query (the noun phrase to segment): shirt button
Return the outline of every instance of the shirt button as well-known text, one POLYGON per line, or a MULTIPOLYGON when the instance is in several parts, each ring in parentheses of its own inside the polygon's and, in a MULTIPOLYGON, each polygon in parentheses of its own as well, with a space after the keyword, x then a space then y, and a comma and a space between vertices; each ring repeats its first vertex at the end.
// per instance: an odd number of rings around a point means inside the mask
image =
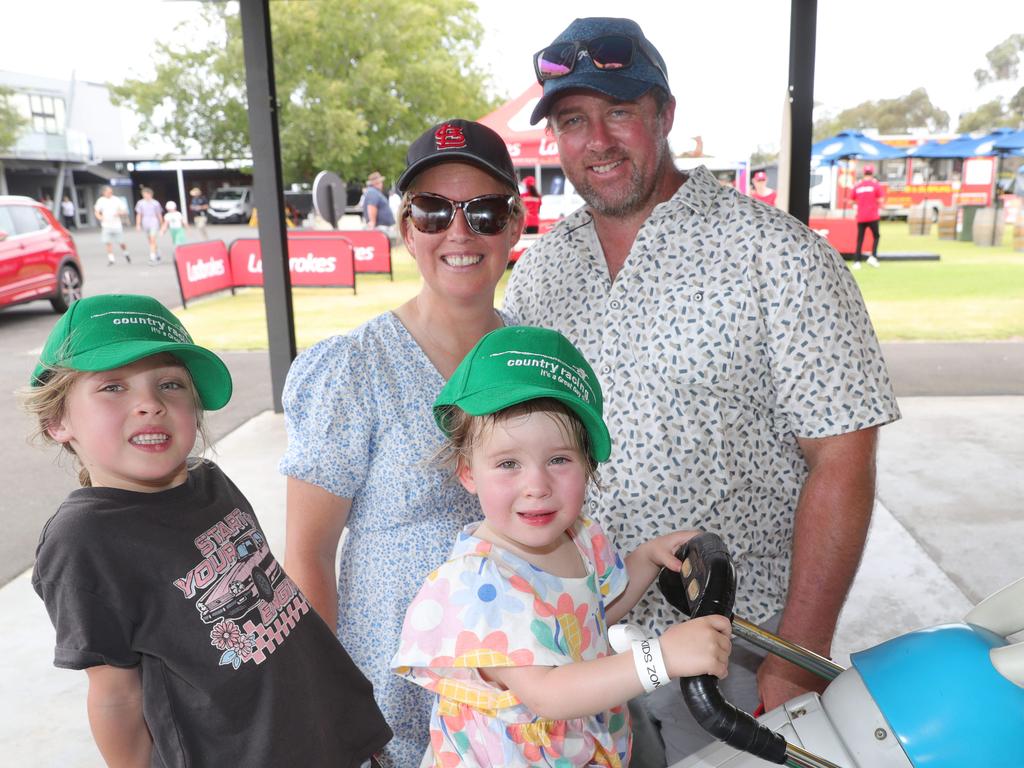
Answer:
POLYGON ((611 366, 607 365, 603 365, 600 371, 604 374, 610 374, 611 370, 611 366))
POLYGON ((596 501, 591 501, 590 504, 590 508, 592 511, 596 511, 598 507, 598 505, 596 501))
POLYGON ((693 300, 698 302, 703 300, 704 296, 702 292, 699 291, 693 294, 693 300))
POLYGON ((611 309, 617 310, 621 308, 621 303, 617 300, 612 300, 609 305, 611 309))

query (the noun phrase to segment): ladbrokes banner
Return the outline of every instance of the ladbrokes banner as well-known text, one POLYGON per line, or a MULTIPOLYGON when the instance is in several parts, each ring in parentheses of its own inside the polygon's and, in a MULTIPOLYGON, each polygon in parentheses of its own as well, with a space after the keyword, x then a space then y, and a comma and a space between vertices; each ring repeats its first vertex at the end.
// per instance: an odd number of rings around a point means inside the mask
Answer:
MULTIPOLYGON (((219 240, 185 244, 175 248, 175 264, 183 306, 196 297, 237 287, 263 285, 262 255, 259 240, 254 238, 235 240, 229 247, 219 240)), ((288 259, 292 286, 347 287, 355 290, 355 266, 352 244, 340 237, 311 237, 288 239, 288 259)))
POLYGON ((346 230, 340 231, 328 230, 324 231, 314 230, 289 230, 287 234, 289 240, 314 237, 335 237, 349 242, 352 246, 356 273, 367 274, 388 274, 393 276, 391 257, 391 244, 387 236, 382 232, 374 230, 346 230))
POLYGON ((214 240, 196 243, 189 243, 177 246, 175 250, 175 264, 183 306, 187 306, 187 301, 202 295, 234 288, 226 245, 221 240, 214 240))
MULTIPOLYGON (((323 237, 319 238, 307 237, 296 239, 288 238, 288 257, 292 286, 345 287, 355 288, 355 271, 352 245, 339 238, 323 237)), ((238 239, 232 243, 228 252, 235 286, 261 286, 263 282, 262 256, 259 239, 238 239)))

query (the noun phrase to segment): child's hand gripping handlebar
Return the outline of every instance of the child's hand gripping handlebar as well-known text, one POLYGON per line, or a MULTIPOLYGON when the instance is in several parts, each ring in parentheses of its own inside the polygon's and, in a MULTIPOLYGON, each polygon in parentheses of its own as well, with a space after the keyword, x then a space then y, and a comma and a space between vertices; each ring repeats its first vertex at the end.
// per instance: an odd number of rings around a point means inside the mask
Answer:
MULTIPOLYGON (((688 541, 676 554, 684 566, 679 573, 663 568, 658 579, 659 588, 668 602, 691 618, 715 614, 731 619, 736 585, 734 566, 721 538, 711 533, 702 533, 688 541)), ((786 764, 787 744, 784 738, 758 723, 756 719, 725 701, 718 688, 718 679, 711 674, 679 679, 683 697, 692 715, 706 731, 731 746, 777 764, 786 764)))

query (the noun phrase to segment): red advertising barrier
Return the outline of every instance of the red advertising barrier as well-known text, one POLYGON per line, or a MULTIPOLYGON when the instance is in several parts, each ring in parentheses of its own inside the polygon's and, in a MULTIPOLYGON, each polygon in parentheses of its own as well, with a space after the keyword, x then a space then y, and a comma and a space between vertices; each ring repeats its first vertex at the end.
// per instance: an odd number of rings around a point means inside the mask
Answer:
POLYGON ((389 238, 382 232, 374 230, 354 230, 350 231, 326 230, 290 230, 286 233, 289 239, 320 238, 335 238, 347 240, 352 246, 356 272, 363 274, 388 274, 394 280, 391 257, 391 244, 389 238))
POLYGON ((234 288, 226 244, 219 240, 194 243, 189 243, 177 246, 175 250, 175 265, 183 307, 187 306, 188 300, 211 293, 234 288))
MULTIPOLYGON (((825 218, 811 217, 808 223, 809 227, 818 234, 827 239, 830 244, 841 254, 854 254, 856 250, 856 242, 857 224, 853 215, 846 218, 837 218, 833 217, 825 218)), ((873 236, 869 231, 865 236, 863 247, 869 252, 873 236)))
MULTIPOLYGON (((245 238, 233 241, 229 248, 220 240, 182 244, 175 249, 175 265, 183 307, 187 307, 188 301, 207 294, 244 286, 263 286, 262 256, 259 239, 245 238)), ((342 237, 305 237, 288 240, 288 257, 292 286, 343 287, 355 289, 355 264, 352 245, 342 237)))
MULTIPOLYGON (((355 290, 355 270, 352 245, 337 237, 288 238, 288 258, 292 285, 302 287, 347 287, 355 290)), ((231 269, 235 286, 259 286, 263 284, 262 259, 260 241, 254 238, 244 238, 233 241, 228 251, 231 269)))

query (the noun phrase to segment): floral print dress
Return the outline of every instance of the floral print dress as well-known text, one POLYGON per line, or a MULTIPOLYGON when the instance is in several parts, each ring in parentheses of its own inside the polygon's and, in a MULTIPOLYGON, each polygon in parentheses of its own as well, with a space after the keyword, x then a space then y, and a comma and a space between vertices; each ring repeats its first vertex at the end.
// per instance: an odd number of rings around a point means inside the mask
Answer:
POLYGON ((599 526, 583 516, 567 532, 578 547, 588 573, 582 578, 559 577, 545 572, 512 553, 474 536, 478 523, 467 526, 459 536, 448 561, 431 573, 409 608, 403 625, 401 647, 391 663, 397 673, 437 694, 431 715, 430 746, 422 766, 466 767, 505 766, 551 766, 555 768, 628 765, 631 738, 626 705, 596 715, 566 720, 548 720, 533 715, 514 694, 480 675, 480 668, 511 666, 555 666, 600 658, 610 653, 604 607, 624 591, 628 581, 625 565, 599 526))

